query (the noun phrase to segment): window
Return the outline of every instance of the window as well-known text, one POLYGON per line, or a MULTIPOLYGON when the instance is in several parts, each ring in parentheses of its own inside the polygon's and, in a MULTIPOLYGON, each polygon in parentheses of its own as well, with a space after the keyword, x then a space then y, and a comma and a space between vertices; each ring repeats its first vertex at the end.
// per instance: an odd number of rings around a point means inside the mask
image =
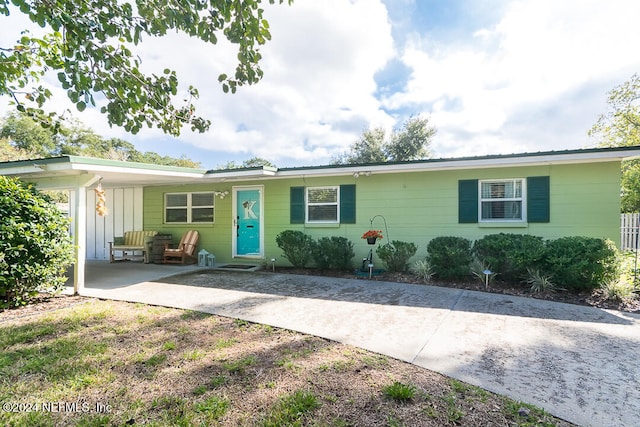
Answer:
POLYGON ((473 223, 484 222, 485 224, 510 222, 515 223, 549 223, 551 215, 550 204, 550 176, 534 176, 523 179, 500 179, 484 180, 470 179, 458 181, 458 223, 473 223))
POLYGON ((326 223, 339 223, 339 187, 308 187, 306 190, 306 200, 307 222, 326 223))
POLYGON ((352 184, 345 184, 347 185, 316 187, 290 187, 290 220, 291 224, 356 224, 356 186, 352 184))
POLYGON ((169 193, 165 194, 165 223, 214 223, 214 192, 199 192, 197 193, 169 193))
POLYGON ((512 179, 508 180, 480 181, 480 221, 524 221, 523 212, 523 207, 524 199, 523 197, 524 187, 522 179, 512 179))

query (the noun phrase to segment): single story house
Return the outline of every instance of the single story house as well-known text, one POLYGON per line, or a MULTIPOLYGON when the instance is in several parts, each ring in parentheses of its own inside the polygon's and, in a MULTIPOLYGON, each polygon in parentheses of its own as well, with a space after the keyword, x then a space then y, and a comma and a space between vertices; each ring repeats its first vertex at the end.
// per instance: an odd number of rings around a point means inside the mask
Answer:
POLYGON ((83 286, 85 259, 108 260, 108 242, 130 230, 152 230, 171 235, 176 243, 187 230, 196 229, 200 233, 199 248, 214 254, 219 263, 246 260, 255 263, 276 258, 278 265, 287 264, 275 242, 276 235, 286 229, 300 230, 316 238, 323 236, 344 236, 354 243, 356 255, 354 262, 365 257, 371 248, 360 236, 370 228, 382 230, 386 243, 389 239, 416 243, 419 249, 416 257, 425 257, 428 242, 436 236, 459 236, 474 240, 491 233, 523 233, 550 238, 577 235, 608 238, 620 244, 620 161, 640 156, 640 147, 586 149, 372 164, 277 168, 263 167, 223 170, 192 169, 70 156, 0 163, 0 174, 17 177, 36 184, 42 190, 69 189, 72 232, 78 245, 75 291, 83 286), (107 216, 97 216, 94 190, 99 183, 106 192, 107 216))

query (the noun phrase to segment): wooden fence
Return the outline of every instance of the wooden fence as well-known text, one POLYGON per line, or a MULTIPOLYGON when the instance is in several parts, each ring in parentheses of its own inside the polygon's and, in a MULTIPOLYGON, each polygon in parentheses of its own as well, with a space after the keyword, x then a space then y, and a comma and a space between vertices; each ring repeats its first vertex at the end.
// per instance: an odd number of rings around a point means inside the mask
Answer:
POLYGON ((636 250, 640 249, 639 243, 640 227, 640 213, 625 213, 621 215, 621 250, 636 250))

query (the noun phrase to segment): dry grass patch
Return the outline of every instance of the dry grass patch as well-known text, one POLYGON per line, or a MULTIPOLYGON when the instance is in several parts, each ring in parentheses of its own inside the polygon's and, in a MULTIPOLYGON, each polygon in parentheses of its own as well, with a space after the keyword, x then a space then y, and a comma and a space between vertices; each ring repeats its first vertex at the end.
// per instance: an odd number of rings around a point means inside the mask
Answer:
POLYGON ((263 426, 300 425, 329 426, 431 426, 454 425, 537 426, 570 425, 541 411, 415 366, 377 354, 312 336, 252 323, 194 312, 118 302, 89 300, 82 305, 0 321, 0 401, 11 404, 0 412, 0 424, 12 426, 50 426, 186 425, 263 426), (40 405, 37 411, 26 412, 28 405, 40 405), (59 402, 55 408, 41 406, 49 402, 59 402))

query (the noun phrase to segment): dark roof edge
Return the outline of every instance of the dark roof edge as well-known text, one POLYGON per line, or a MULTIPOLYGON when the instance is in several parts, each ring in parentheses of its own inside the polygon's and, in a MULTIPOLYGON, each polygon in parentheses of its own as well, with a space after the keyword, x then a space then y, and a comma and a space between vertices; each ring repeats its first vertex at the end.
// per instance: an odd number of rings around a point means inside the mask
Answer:
POLYGON ((507 154, 498 154, 490 155, 427 159, 406 161, 345 164, 293 167, 278 168, 278 171, 298 171, 320 169, 331 169, 361 167, 388 166, 401 165, 414 165, 448 162, 476 161, 530 157, 538 157, 558 155, 564 155, 616 152, 640 150, 640 146, 628 146, 626 147, 588 148, 551 151, 531 152, 507 154))

